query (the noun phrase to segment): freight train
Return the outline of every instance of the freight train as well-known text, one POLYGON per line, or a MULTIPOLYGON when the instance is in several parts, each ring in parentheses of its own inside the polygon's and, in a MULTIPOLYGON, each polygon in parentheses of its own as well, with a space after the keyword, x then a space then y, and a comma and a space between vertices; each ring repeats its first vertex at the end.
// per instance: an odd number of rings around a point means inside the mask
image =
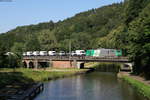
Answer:
POLYGON ((28 51, 23 53, 23 56, 70 56, 68 55, 75 56, 82 56, 97 57, 117 57, 122 56, 122 50, 112 49, 107 49, 101 48, 103 49, 97 49, 83 50, 79 50, 71 51, 71 53, 67 53, 63 51, 58 52, 54 51, 28 51))

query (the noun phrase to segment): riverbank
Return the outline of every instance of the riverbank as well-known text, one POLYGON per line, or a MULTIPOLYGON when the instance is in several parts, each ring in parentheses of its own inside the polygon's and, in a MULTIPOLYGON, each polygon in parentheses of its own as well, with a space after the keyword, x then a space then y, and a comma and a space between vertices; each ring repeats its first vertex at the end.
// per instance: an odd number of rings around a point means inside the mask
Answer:
POLYGON ((146 100, 150 100, 150 81, 145 80, 143 77, 133 75, 128 72, 117 72, 120 66, 119 64, 109 63, 94 63, 92 67, 99 71, 104 72, 116 72, 118 73, 118 77, 122 79, 132 85, 137 91, 138 92, 144 96, 146 98, 148 99, 146 100))
POLYGON ((32 86, 40 82, 42 82, 52 80, 54 79, 66 77, 79 74, 85 73, 89 71, 89 69, 42 69, 38 70, 32 69, 25 69, 21 68, 15 69, 10 69, 4 68, 6 69, 0 69, 0 96, 1 100, 5 100, 9 98, 11 98, 11 96, 19 94, 22 94, 29 89, 33 87, 32 86))
POLYGON ((150 81, 147 81, 143 78, 139 76, 136 76, 126 72, 120 72, 119 74, 118 72, 118 77, 129 83, 131 85, 141 94, 149 100, 150 100, 150 81))

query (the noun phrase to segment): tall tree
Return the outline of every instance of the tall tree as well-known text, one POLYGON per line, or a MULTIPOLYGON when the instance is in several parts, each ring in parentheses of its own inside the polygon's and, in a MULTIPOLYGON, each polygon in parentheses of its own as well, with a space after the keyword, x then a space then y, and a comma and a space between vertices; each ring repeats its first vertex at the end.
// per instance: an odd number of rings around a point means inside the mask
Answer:
POLYGON ((6 67, 7 61, 6 62, 7 56, 5 55, 6 53, 5 48, 0 42, 0 67, 6 67))
POLYGON ((141 16, 135 20, 130 24, 129 37, 130 43, 130 47, 129 49, 132 57, 135 62, 135 69, 134 67, 136 73, 138 74, 143 72, 146 75, 150 76, 150 71, 149 73, 150 69, 150 40, 149 42, 150 38, 150 12, 149 14, 150 8, 150 3, 140 14, 139 16, 141 16))
POLYGON ((39 40, 38 40, 36 35, 28 35, 26 38, 26 40, 24 44, 24 49, 22 50, 27 51, 34 51, 41 50, 41 46, 39 42, 39 40))
POLYGON ((57 48, 57 41, 55 36, 53 32, 54 31, 50 31, 48 28, 48 30, 44 30, 40 32, 39 32, 38 36, 39 34, 38 39, 38 40, 41 46, 41 50, 48 50, 46 51, 51 50, 53 50, 57 48))
POLYGON ((138 17, 140 12, 141 12, 144 7, 146 7, 147 3, 148 5, 149 0, 128 0, 128 5, 126 7, 125 12, 126 16, 124 17, 126 17, 125 22, 127 26, 132 20, 133 22, 134 18, 138 17))

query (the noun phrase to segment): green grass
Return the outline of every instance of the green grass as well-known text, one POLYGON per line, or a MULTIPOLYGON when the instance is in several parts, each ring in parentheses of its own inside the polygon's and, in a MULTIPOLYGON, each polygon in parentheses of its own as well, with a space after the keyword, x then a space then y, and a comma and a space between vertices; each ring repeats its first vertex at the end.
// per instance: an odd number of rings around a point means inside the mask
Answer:
POLYGON ((89 63, 85 63, 84 66, 87 68, 89 68, 89 66, 92 67, 96 64, 98 63, 95 62, 87 62, 89 63))
POLYGON ((59 71, 53 71, 54 69, 51 71, 38 70, 28 69, 19 68, 15 69, 10 69, 4 68, 6 69, 0 69, 0 87, 3 87, 7 85, 18 84, 28 84, 36 82, 48 81, 49 80, 59 78, 66 76, 69 76, 75 74, 79 72, 83 72, 87 70, 82 69, 84 70, 76 69, 59 69, 59 71))
POLYGON ((127 81, 128 83, 132 85, 135 89, 145 97, 150 99, 150 86, 143 83, 134 79, 127 76, 123 76, 123 80, 127 81))

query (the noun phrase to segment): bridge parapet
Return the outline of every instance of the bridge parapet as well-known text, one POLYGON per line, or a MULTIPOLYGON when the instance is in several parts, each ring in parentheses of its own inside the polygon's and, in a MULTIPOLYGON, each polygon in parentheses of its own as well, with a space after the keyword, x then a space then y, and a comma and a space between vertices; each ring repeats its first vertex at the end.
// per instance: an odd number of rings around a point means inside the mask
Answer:
POLYGON ((22 58, 24 59, 22 60, 36 60, 34 59, 42 60, 46 60, 61 61, 74 61, 72 60, 82 61, 89 62, 87 61, 91 62, 89 61, 98 62, 131 62, 128 57, 94 57, 80 56, 70 56, 72 57, 68 56, 27 56, 22 58))

